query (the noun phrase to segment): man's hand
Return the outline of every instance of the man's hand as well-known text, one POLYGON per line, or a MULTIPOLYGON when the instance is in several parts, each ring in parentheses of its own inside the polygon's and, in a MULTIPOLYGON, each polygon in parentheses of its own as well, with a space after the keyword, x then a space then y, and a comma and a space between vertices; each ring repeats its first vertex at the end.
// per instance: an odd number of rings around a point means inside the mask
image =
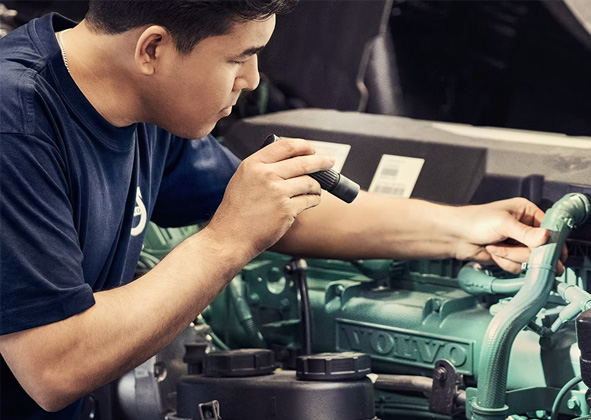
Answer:
MULTIPOLYGON (((355 202, 348 205, 329 195, 324 197, 321 204, 298 217, 293 227, 278 243, 274 250, 290 254, 317 258, 358 259, 384 258, 389 259, 433 259, 456 258, 462 260, 472 260, 487 264, 495 263, 508 272, 519 273, 523 263, 528 261, 532 248, 542 245, 548 241, 549 232, 539 227, 544 217, 544 212, 526 199, 516 198, 487 204, 456 207, 432 203, 416 199, 403 200, 387 196, 362 192, 355 202)), ((557 268, 557 275, 563 274, 563 267, 560 261, 557 268)), ((567 255, 565 247, 561 259, 566 260, 567 255)))
POLYGON ((312 144, 306 140, 285 138, 280 141, 269 145, 244 160, 229 183, 222 202, 207 228, 223 238, 230 238, 247 247, 246 251, 253 257, 268 248, 281 238, 291 226, 298 215, 305 210, 317 206, 320 202, 321 185, 306 174, 331 168, 334 164, 334 159, 326 156, 316 155, 312 144))
MULTIPOLYGON (((508 272, 519 273, 523 262, 527 262, 532 248, 542 245, 548 240, 549 232, 545 229, 539 228, 544 217, 544 212, 528 200, 521 198, 515 198, 482 205, 457 208, 460 215, 461 222, 465 229, 462 236, 464 239, 458 242, 455 253, 456 258, 463 260, 473 260, 484 263, 495 263, 508 272)), ((559 261, 558 274, 562 274, 564 267, 559 261)), ((564 247, 561 260, 565 260, 568 255, 564 247)))

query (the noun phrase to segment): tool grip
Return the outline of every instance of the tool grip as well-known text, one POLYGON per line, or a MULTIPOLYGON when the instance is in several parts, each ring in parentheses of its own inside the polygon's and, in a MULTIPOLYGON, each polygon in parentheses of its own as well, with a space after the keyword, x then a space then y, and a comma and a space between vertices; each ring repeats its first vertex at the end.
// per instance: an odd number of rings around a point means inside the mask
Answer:
MULTIPOLYGON (((345 176, 332 169, 316 172, 308 174, 308 175, 320 183, 321 188, 334 195, 347 203, 351 203, 357 196, 360 190, 359 185, 345 177, 345 176)), ((281 139, 277 135, 271 134, 266 139, 261 148, 262 148, 281 139)))
POLYGON ((337 185, 340 179, 340 174, 332 169, 328 169, 330 170, 321 171, 309 174, 309 176, 319 182, 322 188, 329 192, 333 190, 337 185))

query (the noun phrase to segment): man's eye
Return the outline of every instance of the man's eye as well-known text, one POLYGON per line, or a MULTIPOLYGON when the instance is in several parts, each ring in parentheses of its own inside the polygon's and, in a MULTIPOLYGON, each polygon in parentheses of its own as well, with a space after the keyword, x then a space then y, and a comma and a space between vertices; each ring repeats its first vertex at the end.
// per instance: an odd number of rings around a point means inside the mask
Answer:
POLYGON ((246 63, 246 61, 231 60, 233 61, 230 61, 234 64, 242 65, 246 63))

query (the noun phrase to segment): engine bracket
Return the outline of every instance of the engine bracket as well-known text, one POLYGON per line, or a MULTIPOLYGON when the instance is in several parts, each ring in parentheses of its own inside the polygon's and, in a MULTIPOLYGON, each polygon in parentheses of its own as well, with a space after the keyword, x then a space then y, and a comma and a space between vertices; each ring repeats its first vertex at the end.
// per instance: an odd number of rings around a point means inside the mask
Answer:
POLYGON ((463 375, 458 374, 453 364, 445 359, 436 361, 433 373, 433 382, 430 400, 429 410, 434 413, 450 415, 454 412, 454 403, 458 385, 463 381, 463 375))

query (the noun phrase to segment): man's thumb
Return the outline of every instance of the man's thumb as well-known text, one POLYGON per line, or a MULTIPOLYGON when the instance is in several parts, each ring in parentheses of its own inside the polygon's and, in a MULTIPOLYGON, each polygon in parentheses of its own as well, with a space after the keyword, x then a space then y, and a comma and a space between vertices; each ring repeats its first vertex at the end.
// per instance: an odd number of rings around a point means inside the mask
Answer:
POLYGON ((514 220, 514 223, 509 224, 509 237, 525 245, 530 248, 538 247, 546 243, 550 232, 546 229, 529 226, 514 220))

